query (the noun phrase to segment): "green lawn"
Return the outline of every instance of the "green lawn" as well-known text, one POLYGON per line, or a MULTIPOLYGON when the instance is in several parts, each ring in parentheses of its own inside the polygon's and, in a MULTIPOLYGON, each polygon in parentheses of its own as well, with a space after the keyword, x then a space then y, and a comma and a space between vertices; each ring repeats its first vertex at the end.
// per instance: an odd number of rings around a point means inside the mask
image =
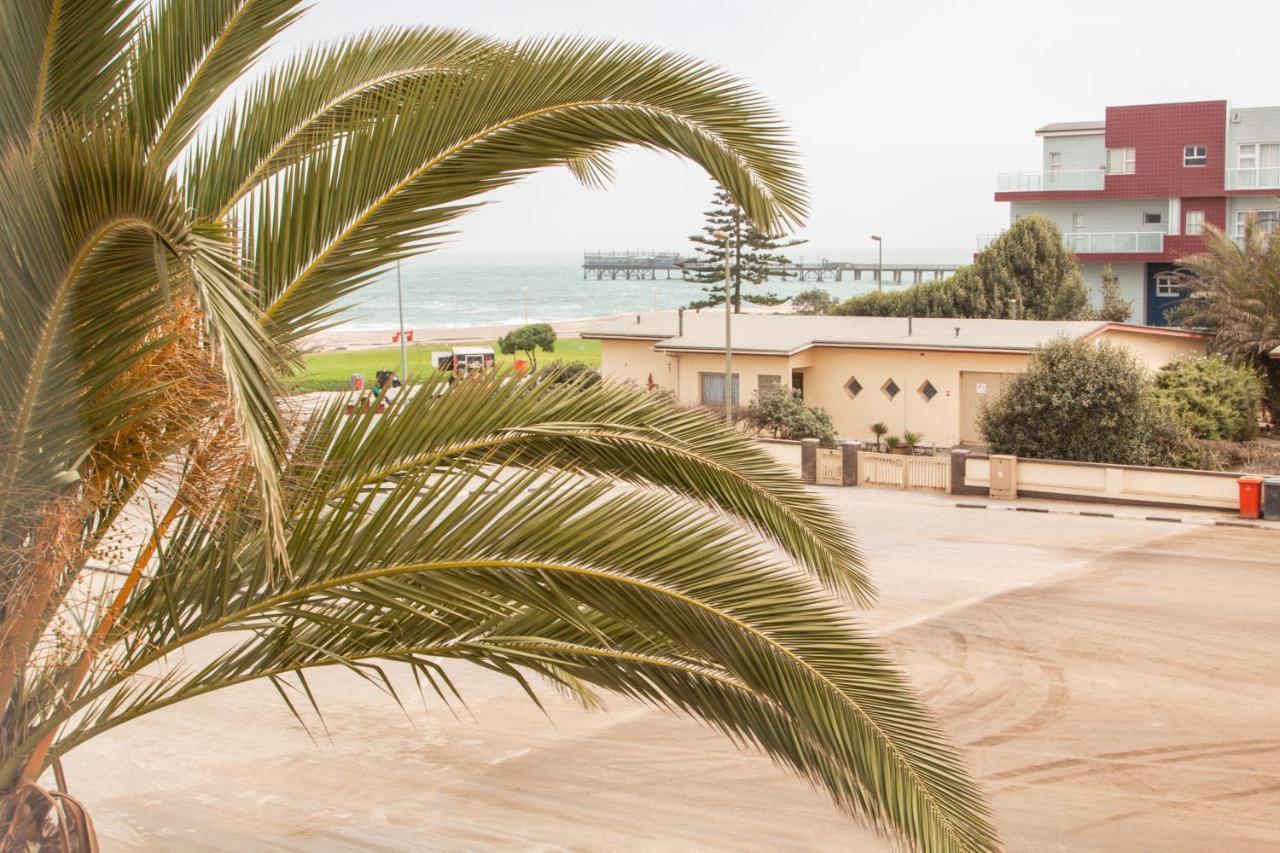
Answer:
MULTIPOLYGON (((287 382, 288 387, 298 393, 341 390, 347 389, 351 373, 362 373, 367 383, 371 384, 378 370, 389 369, 399 371, 400 351, 398 345, 378 348, 316 353, 305 357, 305 373, 287 382)), ((509 368, 515 357, 500 354, 494 341, 483 342, 447 343, 416 342, 407 346, 409 376, 422 376, 431 370, 430 353, 434 350, 447 350, 456 346, 492 346, 497 354, 499 368, 509 368)), ((600 344, 598 340, 565 339, 557 341, 554 353, 538 353, 539 368, 557 361, 582 362, 597 369, 600 365, 600 344)))

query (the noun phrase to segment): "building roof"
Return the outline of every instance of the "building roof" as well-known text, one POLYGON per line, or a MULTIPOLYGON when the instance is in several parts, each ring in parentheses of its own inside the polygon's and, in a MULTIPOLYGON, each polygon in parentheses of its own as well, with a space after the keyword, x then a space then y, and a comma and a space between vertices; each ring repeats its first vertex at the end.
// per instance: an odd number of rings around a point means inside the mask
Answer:
POLYGON ((1100 120, 1092 121, 1059 122, 1047 124, 1035 130, 1037 135, 1058 135, 1081 134, 1091 134, 1105 131, 1105 122, 1100 120))
MULTIPOLYGON (((1061 336, 1088 338, 1110 329, 1156 334, 1192 335, 1184 330, 1167 330, 1094 321, 1053 321, 929 318, 848 317, 770 314, 739 314, 732 317, 733 351, 744 353, 791 355, 815 346, 890 349, 943 350, 998 352, 1025 352, 1061 336)), ((606 321, 581 333, 587 338, 655 340, 654 350, 670 352, 724 351, 724 315, 716 310, 705 312, 684 312, 683 333, 678 332, 679 319, 675 311, 629 315, 606 321)))

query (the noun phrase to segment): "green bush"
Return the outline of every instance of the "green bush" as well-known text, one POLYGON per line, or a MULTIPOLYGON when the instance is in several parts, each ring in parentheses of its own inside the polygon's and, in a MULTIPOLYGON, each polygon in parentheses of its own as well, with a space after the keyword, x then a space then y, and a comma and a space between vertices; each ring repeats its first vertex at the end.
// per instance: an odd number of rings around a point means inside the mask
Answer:
POLYGON ((1061 232, 1053 222, 1040 215, 1029 215, 1016 221, 977 255, 973 264, 965 267, 946 280, 920 283, 899 290, 870 293, 850 298, 836 306, 831 313, 846 315, 1041 319, 1046 320, 1076 320, 1090 317, 1088 297, 1074 253, 1066 247, 1061 232))
POLYGON ((574 361, 554 364, 543 372, 552 382, 566 384, 573 383, 582 388, 589 388, 598 384, 603 380, 600 371, 593 367, 581 361, 574 361))
POLYGON ((835 446, 835 431, 829 414, 820 408, 806 406, 799 394, 790 388, 781 387, 756 393, 744 414, 745 422, 757 433, 768 433, 775 438, 791 439, 816 438, 825 446, 835 446))
POLYGON ((790 301, 791 308, 794 313, 808 315, 819 315, 828 313, 838 303, 827 290, 819 288, 811 288, 796 295, 790 301))
POLYGON ((1254 439, 1258 433, 1258 416, 1266 388, 1265 380, 1257 370, 1250 366, 1229 361, 1220 355, 1205 358, 1183 359, 1166 364, 1156 375, 1154 392, 1174 408, 1197 438, 1214 440, 1247 441, 1254 439))
POLYGON ((1187 467, 1196 465, 1200 455, 1193 437, 1173 406, 1152 391, 1145 368, 1128 349, 1106 342, 1096 345, 1089 341, 1061 338, 1033 351, 1027 370, 1014 378, 1000 394, 979 412, 979 428, 992 452, 1022 457, 1106 463, 1187 467))

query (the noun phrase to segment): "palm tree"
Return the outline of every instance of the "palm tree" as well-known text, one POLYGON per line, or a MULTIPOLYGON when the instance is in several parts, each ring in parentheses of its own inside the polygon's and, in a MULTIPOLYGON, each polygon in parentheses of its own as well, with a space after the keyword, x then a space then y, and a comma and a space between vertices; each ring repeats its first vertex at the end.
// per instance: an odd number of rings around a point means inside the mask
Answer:
POLYGON ((1178 261, 1183 270, 1179 280, 1188 295, 1174 309, 1172 319, 1180 324, 1206 330, 1212 335, 1211 350, 1263 368, 1269 378, 1271 405, 1280 409, 1280 361, 1268 357, 1280 344, 1280 241, 1272 238, 1270 230, 1259 223, 1254 215, 1248 215, 1241 239, 1237 242, 1211 224, 1204 227, 1205 253, 1178 261))
POLYGON ((298 18, 298 0, 30 0, 0 4, 0 386, 0 697, 0 849, 87 849, 93 833, 87 814, 61 780, 59 756, 113 727, 194 696, 259 679, 306 689, 312 668, 341 666, 379 681, 387 661, 410 667, 423 684, 450 694, 439 660, 465 660, 510 676, 531 691, 547 682, 590 701, 593 689, 611 690, 697 717, 806 778, 848 812, 921 849, 980 850, 998 846, 984 803, 956 753, 875 642, 849 620, 846 603, 869 604, 874 591, 839 518, 764 454, 726 428, 639 391, 603 384, 493 378, 452 385, 418 384, 381 415, 344 417, 340 404, 285 402, 278 379, 297 363, 297 343, 335 320, 344 298, 399 260, 434 247, 482 194, 545 167, 564 165, 589 184, 608 180, 610 151, 634 144, 689 157, 729 190, 760 228, 778 231, 804 215, 804 191, 782 123, 737 79, 695 60, 637 46, 571 39, 507 42, 435 28, 383 30, 316 47, 246 79, 268 42, 298 18), (184 663, 193 645, 215 654, 204 666, 184 663), (52 768, 56 790, 38 783, 52 768))

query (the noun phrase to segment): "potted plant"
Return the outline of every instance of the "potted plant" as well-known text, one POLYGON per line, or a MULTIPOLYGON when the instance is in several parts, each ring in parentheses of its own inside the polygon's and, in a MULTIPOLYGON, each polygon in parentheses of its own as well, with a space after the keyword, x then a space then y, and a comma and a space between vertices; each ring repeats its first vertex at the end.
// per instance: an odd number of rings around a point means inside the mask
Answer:
POLYGON ((907 455, 913 455, 917 446, 919 445, 923 438, 923 434, 907 431, 903 433, 902 442, 905 446, 907 455))
POLYGON ((878 453, 881 449, 881 440, 889 430, 886 424, 882 422, 876 422, 871 425, 871 430, 876 438, 876 449, 878 453))
POLYGON ((884 441, 886 452, 893 454, 897 454, 901 452, 900 450, 901 440, 898 436, 889 436, 884 441))

